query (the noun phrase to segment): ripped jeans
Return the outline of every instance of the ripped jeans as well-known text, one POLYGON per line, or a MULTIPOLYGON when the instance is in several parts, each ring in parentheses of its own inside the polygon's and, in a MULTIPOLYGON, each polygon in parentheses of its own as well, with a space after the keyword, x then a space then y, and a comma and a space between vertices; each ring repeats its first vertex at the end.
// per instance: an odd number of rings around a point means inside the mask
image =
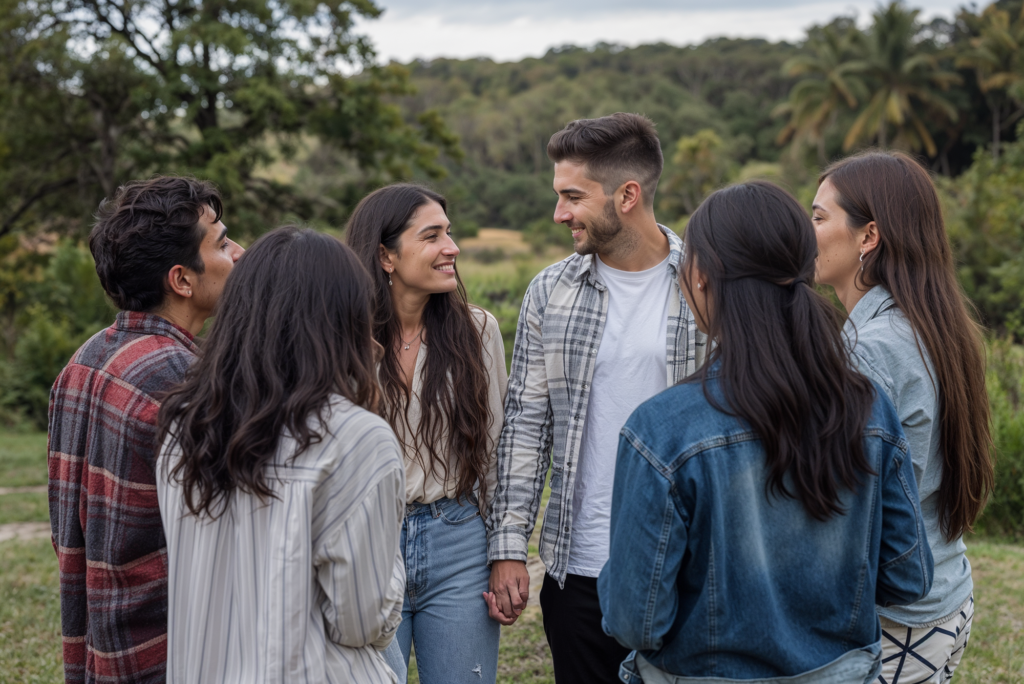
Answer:
POLYGON ((383 655, 401 681, 405 683, 411 645, 415 643, 416 664, 421 684, 495 684, 501 626, 490 618, 482 593, 488 590, 490 570, 487 564, 487 543, 484 525, 475 503, 445 498, 429 504, 409 504, 400 539, 407 573, 407 584, 401 624, 393 642, 383 655))

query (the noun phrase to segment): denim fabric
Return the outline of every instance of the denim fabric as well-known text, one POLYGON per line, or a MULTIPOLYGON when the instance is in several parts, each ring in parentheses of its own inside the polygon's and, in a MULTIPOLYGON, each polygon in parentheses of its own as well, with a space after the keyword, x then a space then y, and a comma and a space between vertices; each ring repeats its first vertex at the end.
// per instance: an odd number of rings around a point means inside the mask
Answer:
POLYGON ((407 575, 405 601, 400 625, 394 641, 384 654, 389 666, 405 681, 411 646, 415 643, 416 662, 421 684, 493 684, 496 679, 500 625, 490 618, 482 595, 488 588, 490 569, 487 564, 487 544, 485 528, 476 503, 445 498, 429 504, 410 504, 402 529, 401 540, 407 575))
MULTIPOLYGON (((856 491, 842 491, 839 501, 846 512, 821 523, 808 515, 799 499, 766 494, 767 473, 763 447, 747 423, 713 408, 699 383, 685 383, 669 389, 641 405, 625 425, 620 438, 612 507, 611 554, 598 583, 605 630, 663 672, 694 678, 770 679, 802 675, 839 660, 846 653, 869 648, 877 655, 881 632, 874 604, 907 604, 927 594, 933 569, 918 502, 911 460, 900 423, 890 402, 879 391, 864 437, 865 457, 877 475, 864 475, 856 491)), ((717 367, 708 373, 707 391, 721 399, 717 367)))
POLYGON ((836 660, 813 671, 792 677, 754 680, 712 677, 686 677, 671 675, 650 665, 644 658, 635 651, 629 655, 620 668, 620 680, 626 684, 731 684, 737 682, 748 684, 871 684, 881 668, 879 662, 878 645, 862 649, 851 650, 836 660))
POLYGON ((926 530, 935 565, 933 586, 926 598, 907 606, 896 606, 878 609, 881 616, 910 627, 929 627, 944 623, 958 615, 960 606, 973 592, 971 569, 963 539, 947 540, 941 530, 938 502, 943 470, 943 455, 940 444, 941 414, 940 398, 934 381, 935 371, 927 351, 920 347, 909 322, 897 306, 891 294, 883 286, 876 286, 866 293, 853 309, 844 328, 852 350, 852 357, 861 371, 879 385, 894 404, 910 447, 926 530))

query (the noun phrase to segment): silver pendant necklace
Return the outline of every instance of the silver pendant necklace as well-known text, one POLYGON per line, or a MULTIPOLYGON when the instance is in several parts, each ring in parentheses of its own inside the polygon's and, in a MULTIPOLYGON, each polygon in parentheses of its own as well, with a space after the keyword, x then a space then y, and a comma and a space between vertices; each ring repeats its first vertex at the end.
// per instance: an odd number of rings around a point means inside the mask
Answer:
POLYGON ((418 332, 411 341, 407 342, 400 336, 400 338, 404 346, 404 350, 409 350, 412 343, 416 341, 422 334, 423 327, 422 325, 418 332))

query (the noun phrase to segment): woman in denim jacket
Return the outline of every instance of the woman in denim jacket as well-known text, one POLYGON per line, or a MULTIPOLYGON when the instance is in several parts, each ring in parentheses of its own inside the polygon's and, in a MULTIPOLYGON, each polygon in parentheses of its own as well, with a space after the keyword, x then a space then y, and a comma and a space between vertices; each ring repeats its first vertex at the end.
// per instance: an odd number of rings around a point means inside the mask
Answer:
POLYGON ((801 207, 788 193, 769 183, 750 182, 713 193, 696 211, 688 224, 682 286, 700 327, 715 343, 703 371, 641 405, 621 430, 612 507, 611 556, 598 581, 606 631, 635 652, 623 665, 620 678, 630 684, 747 681, 828 684, 868 683, 879 674, 880 628, 874 604, 905 605, 926 596, 932 580, 932 559, 926 540, 907 442, 892 404, 862 375, 851 368, 834 307, 811 287, 817 252, 814 229, 801 207))
POLYGON ((974 613, 972 576, 962 537, 980 513, 994 481, 983 341, 956 279, 955 268, 935 187, 924 168, 902 153, 868 152, 836 163, 823 172, 812 210, 820 251, 817 278, 833 287, 850 316, 845 329, 859 369, 877 383, 893 403, 909 442, 927 534, 935 565, 933 587, 926 597, 908 606, 880 607, 883 654, 882 684, 936 683, 950 680, 967 644, 974 613))

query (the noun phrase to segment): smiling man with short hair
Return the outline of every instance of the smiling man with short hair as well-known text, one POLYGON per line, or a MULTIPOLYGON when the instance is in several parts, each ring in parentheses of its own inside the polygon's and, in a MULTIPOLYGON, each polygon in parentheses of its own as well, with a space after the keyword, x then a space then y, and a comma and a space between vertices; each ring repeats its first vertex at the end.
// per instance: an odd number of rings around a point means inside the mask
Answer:
POLYGON ((554 164, 554 189, 558 197, 554 220, 572 231, 576 254, 542 271, 528 287, 519 318, 498 457, 498 484, 488 524, 488 555, 492 570, 488 602, 492 617, 508 625, 522 612, 530 590, 525 560, 547 472, 551 470, 551 497, 544 516, 539 552, 547 570, 540 599, 558 684, 618 682, 618 668, 628 651, 603 632, 596 580, 608 556, 611 500, 619 431, 636 406, 695 371, 704 358, 705 338, 697 329, 677 281, 683 243, 673 232, 655 221, 653 199, 664 161, 653 123, 641 115, 621 113, 596 119, 573 121, 551 138, 547 152, 554 164))

